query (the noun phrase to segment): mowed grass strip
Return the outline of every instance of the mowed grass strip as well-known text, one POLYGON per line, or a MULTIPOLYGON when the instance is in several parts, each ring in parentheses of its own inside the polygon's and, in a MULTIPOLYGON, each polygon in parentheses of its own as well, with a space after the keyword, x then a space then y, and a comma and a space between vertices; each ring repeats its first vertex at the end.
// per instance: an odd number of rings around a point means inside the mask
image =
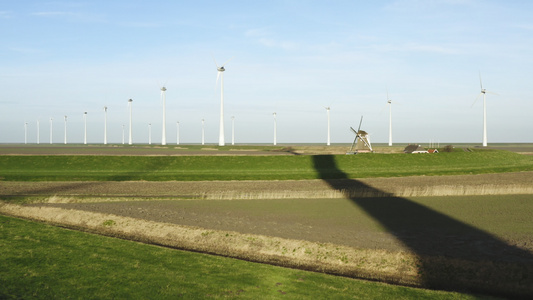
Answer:
POLYGON ((115 156, 0 156, 0 180, 23 181, 116 181, 139 180, 157 181, 240 180, 292 180, 347 177, 354 178, 412 176, 421 175, 450 175, 529 171, 533 170, 533 157, 504 151, 486 150, 471 152, 459 152, 432 154, 379 154, 337 155, 332 156, 335 165, 331 165, 331 159, 324 160, 327 164, 321 165, 321 161, 325 156, 115 156))
POLYGON ((0 299, 54 299, 63 298, 106 299, 116 298, 127 299, 225 298, 264 299, 288 298, 297 299, 481 299, 471 295, 410 288, 356 280, 328 275, 247 262, 234 259, 176 250, 84 233, 0 215, 0 248, 2 252, 0 259, 0 299))

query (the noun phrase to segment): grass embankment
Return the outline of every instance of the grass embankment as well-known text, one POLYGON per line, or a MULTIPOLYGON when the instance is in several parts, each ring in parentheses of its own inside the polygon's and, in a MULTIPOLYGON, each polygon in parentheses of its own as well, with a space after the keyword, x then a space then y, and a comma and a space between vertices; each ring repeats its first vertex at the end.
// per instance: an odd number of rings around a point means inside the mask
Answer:
POLYGON ((133 180, 166 181, 174 180, 183 181, 212 180, 290 180, 350 177, 355 178, 380 177, 393 177, 423 175, 446 175, 491 173, 533 170, 533 156, 526 156, 504 151, 485 151, 411 155, 405 154, 385 154, 335 155, 333 160, 327 159, 328 164, 321 165, 321 156, 155 156, 0 156, 0 179, 12 181, 124 181, 133 180))
POLYGON ((283 268, 221 257, 175 250, 68 230, 37 223, 0 216, 0 247, 2 251, 0 258, 0 299, 25 299, 76 298, 109 299, 113 298, 128 299, 222 298, 267 299, 279 298, 304 299, 312 298, 329 299, 361 298, 368 299, 479 299, 474 296, 461 294, 417 289, 356 280, 323 274, 283 268))

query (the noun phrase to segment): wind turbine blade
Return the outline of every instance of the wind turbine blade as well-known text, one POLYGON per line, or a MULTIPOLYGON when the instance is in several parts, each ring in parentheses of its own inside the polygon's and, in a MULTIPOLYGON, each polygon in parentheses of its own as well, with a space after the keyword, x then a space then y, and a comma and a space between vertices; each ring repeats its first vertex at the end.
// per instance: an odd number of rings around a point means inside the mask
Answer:
POLYGON ((478 95, 475 100, 473 104, 471 106, 472 108, 475 104, 476 102, 477 104, 477 101, 479 98, 483 93, 482 93, 478 94, 478 95))
POLYGON ((218 82, 221 72, 219 71, 217 71, 217 77, 215 85, 215 91, 217 87, 218 86, 218 82))
POLYGON ((358 131, 359 133, 359 129, 360 130, 363 118, 363 116, 361 116, 360 125, 359 123, 358 131))
POLYGON ((479 72, 480 86, 481 90, 483 90, 482 83, 481 73, 479 72))
POLYGON ((215 58, 213 54, 211 52, 211 55, 215 64, 217 69, 218 69, 218 65, 215 58))
POLYGON ((223 67, 230 61, 235 57, 231 57, 230 59, 225 62, 225 63, 220 66, 223 67))
POLYGON ((498 96, 501 96, 498 94, 493 92, 487 91, 486 92, 486 93, 498 96))

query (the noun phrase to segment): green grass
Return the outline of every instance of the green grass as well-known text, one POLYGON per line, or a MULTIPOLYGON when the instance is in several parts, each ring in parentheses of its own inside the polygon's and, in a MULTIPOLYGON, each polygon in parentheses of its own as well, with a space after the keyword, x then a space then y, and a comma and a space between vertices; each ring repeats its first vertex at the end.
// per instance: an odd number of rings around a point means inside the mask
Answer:
POLYGON ((0 216, 0 299, 54 299, 67 298, 90 299, 173 299, 180 298, 193 299, 216 298, 274 299, 279 298, 304 299, 479 299, 472 295, 417 289, 356 280, 323 274, 283 268, 226 258, 176 250, 89 234, 13 218, 0 216))
POLYGON ((522 155, 505 151, 477 150, 473 152, 457 152, 433 154, 370 154, 322 156, 149 156, 0 156, 0 180, 31 181, 112 181, 135 180, 165 181, 170 180, 188 181, 201 180, 289 180, 326 178, 339 178, 346 174, 352 178, 432 175, 477 174, 533 170, 533 156, 522 155))

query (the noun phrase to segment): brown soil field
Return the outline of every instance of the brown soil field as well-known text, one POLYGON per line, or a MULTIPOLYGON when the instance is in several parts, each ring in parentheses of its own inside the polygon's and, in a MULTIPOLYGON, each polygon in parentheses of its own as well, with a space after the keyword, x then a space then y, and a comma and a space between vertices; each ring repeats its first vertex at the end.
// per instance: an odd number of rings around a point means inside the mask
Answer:
MULTIPOLYGON (((368 198, 367 201, 379 202, 396 225, 393 232, 387 230, 347 199, 283 199, 261 200, 169 200, 81 203, 60 203, 34 204, 38 206, 55 207, 115 215, 158 222, 197 227, 212 230, 228 231, 323 243, 328 243, 366 249, 382 249, 390 251, 411 251, 410 247, 416 247, 417 254, 436 255, 472 260, 513 261, 526 261, 533 263, 530 256, 510 252, 508 248, 494 242, 495 237, 506 244, 523 249, 533 254, 533 227, 523 233, 524 228, 519 228, 517 233, 514 224, 528 222, 528 216, 533 215, 533 195, 512 196, 457 197, 436 200, 453 204, 436 205, 433 197, 412 198, 408 200, 432 208, 438 207, 442 213, 461 217, 458 222, 475 222, 479 230, 490 231, 490 236, 477 235, 476 230, 463 230, 460 225, 444 222, 432 222, 427 220, 427 228, 417 227, 420 222, 412 222, 404 220, 410 212, 390 209, 396 207, 395 198, 368 198), (511 220, 499 220, 499 228, 492 228, 486 218, 494 218, 501 213, 501 206, 496 203, 502 201, 516 210, 505 214, 516 216, 511 220), (493 210, 485 208, 482 215, 478 212, 480 207, 488 204, 495 205, 493 210), (439 237, 439 243, 432 243, 428 236, 439 237), (411 239, 408 248, 405 239, 411 239), (476 243, 474 248, 467 243, 476 243), (524 215, 524 209, 529 213, 524 215)), ((412 218, 424 219, 424 215, 412 214, 412 218)))
MULTIPOLYGON (((356 209, 350 197, 382 203, 384 211, 398 197, 418 197, 410 200, 428 207, 447 202, 454 197, 479 196, 494 197, 498 195, 512 207, 521 208, 514 201, 533 203, 533 172, 519 172, 515 173, 445 176, 426 176, 391 178, 375 178, 356 180, 372 188, 367 194, 352 180, 336 180, 335 188, 343 187, 343 191, 334 190, 328 182, 320 180, 268 181, 156 182, 0 182, 0 197, 37 197, 42 203, 31 204, 35 206, 50 206, 116 215, 159 222, 238 232, 330 243, 363 248, 409 251, 398 235, 402 231, 409 232, 405 238, 416 240, 418 235, 401 226, 396 228, 397 233, 387 232, 374 220, 360 209, 356 209), (503 196, 521 194, 522 196, 503 196)), ((480 253, 470 254, 460 247, 471 238, 471 233, 457 233, 454 228, 448 229, 445 224, 438 224, 432 230, 440 231, 438 235, 449 239, 449 247, 440 249, 439 253, 447 253, 453 256, 473 258, 480 253)), ((490 201, 477 198, 463 198, 465 203, 456 201, 452 208, 446 207, 434 208, 450 215, 464 215, 462 222, 469 222, 468 218, 476 215, 477 206, 469 213, 463 212, 473 204, 464 205, 469 201, 485 207, 490 201)), ((530 235, 507 235, 503 231, 498 238, 503 239, 508 243, 533 251, 533 229, 530 235)), ((489 250, 492 246, 488 243, 485 247, 491 259, 505 257, 498 249, 489 250)), ((435 252, 427 247, 424 251, 435 252)), ((390 218, 396 218, 393 211, 390 218)), ((531 205, 524 209, 533 209, 531 205)))
POLYGON ((37 202, 20 206, 0 204, 0 210, 7 214, 53 223, 58 225, 168 246, 341 275, 430 288, 457 289, 516 296, 533 295, 533 265, 533 172, 449 176, 432 176, 335 180, 256 181, 164 182, 0 182, 0 199, 26 198, 37 202))
MULTIPOLYGON (((518 194, 533 194, 533 172, 515 172, 513 173, 445 176, 422 176, 387 178, 372 178, 353 180, 334 180, 335 188, 329 183, 323 180, 248 181, 196 181, 192 182, 174 181, 156 182, 150 181, 102 182, 98 181, 82 182, 34 182, 0 181, 0 197, 25 196, 46 198, 47 201, 65 202, 74 201, 81 196, 85 198, 92 197, 98 201, 117 200, 122 198, 143 199, 157 198, 164 199, 266 199, 293 198, 343 198, 351 196, 365 196, 369 197, 382 196, 454 196, 477 195, 518 194), (370 188, 362 188, 361 183, 370 188)), ((91 201, 87 199, 82 201, 91 201)))

